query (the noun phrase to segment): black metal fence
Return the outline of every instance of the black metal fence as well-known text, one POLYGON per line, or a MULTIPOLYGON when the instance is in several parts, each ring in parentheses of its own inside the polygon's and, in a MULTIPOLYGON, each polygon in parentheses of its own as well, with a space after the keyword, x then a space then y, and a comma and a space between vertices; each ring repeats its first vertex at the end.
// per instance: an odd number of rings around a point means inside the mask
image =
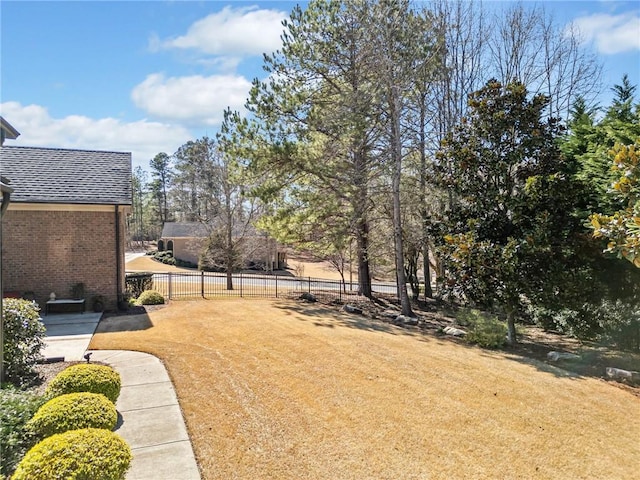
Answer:
MULTIPOLYGON (((226 273, 198 272, 167 272, 153 274, 152 288, 168 299, 223 296, 238 297, 283 298, 293 297, 308 293, 325 298, 343 301, 358 295, 358 285, 354 282, 345 282, 307 277, 298 277, 271 275, 241 274, 235 274, 231 276, 232 289, 228 289, 226 273)), ((375 293, 387 295, 396 295, 397 289, 395 283, 372 283, 372 289, 375 293)))

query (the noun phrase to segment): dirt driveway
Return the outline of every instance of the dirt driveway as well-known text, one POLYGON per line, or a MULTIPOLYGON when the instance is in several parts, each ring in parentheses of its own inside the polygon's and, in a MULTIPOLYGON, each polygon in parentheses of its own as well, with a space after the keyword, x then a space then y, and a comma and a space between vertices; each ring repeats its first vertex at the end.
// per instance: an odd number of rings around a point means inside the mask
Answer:
POLYGON ((311 305, 261 300, 225 299, 177 302, 138 318, 113 317, 102 322, 90 348, 142 350, 157 355, 165 362, 175 385, 204 479, 559 479, 636 479, 640 456, 640 400, 629 393, 597 379, 574 377, 550 366, 459 344, 311 305))

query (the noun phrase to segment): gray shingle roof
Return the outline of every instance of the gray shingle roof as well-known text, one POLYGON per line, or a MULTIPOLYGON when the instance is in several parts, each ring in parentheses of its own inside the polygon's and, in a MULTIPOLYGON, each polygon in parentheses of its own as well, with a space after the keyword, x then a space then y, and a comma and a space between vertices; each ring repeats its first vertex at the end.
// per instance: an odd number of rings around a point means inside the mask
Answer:
POLYGON ((161 238, 203 238, 208 236, 209 232, 207 228, 204 224, 196 222, 166 222, 163 228, 161 238))
POLYGON ((124 205, 131 205, 131 154, 122 152, 78 150, 32 147, 3 146, 0 150, 0 173, 9 179, 14 192, 11 197, 11 202, 58 203, 124 205))

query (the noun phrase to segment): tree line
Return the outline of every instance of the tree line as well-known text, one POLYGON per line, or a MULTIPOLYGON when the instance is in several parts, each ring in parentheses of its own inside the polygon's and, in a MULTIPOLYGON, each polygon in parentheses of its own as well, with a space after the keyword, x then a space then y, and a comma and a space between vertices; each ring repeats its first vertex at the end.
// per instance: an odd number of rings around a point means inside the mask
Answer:
POLYGON ((614 88, 616 97, 609 107, 592 106, 600 85, 600 66, 592 53, 582 48, 578 34, 557 24, 542 8, 511 4, 494 13, 475 2, 438 0, 417 6, 405 0, 311 1, 305 9, 296 7, 283 24, 282 49, 264 56, 265 81, 255 79, 245 106, 247 114, 227 110, 218 138, 188 142, 171 157, 161 154, 151 161, 153 181, 147 183, 138 170, 139 183, 149 186, 137 219, 143 231, 146 214, 148 229, 172 217, 214 223, 220 218, 231 218, 229 206, 236 201, 240 215, 281 242, 309 250, 331 261, 341 273, 351 260, 356 264, 360 294, 371 297, 371 280, 380 268, 393 269, 403 314, 412 315, 411 299, 443 297, 498 311, 508 320, 510 341, 515 341, 515 321, 525 318, 587 336, 601 333, 613 311, 635 311, 637 273, 632 264, 616 258, 616 253, 640 264, 631 240, 637 225, 627 230, 637 187, 625 173, 638 162, 633 146, 640 134, 635 89, 626 78, 614 88), (226 197, 222 171, 192 164, 202 150, 227 167, 236 196, 226 197), (616 161, 624 175, 612 171, 609 151, 617 145, 616 161), (248 215, 248 205, 256 206, 256 215, 248 215), (167 170, 172 157, 174 171, 167 170))

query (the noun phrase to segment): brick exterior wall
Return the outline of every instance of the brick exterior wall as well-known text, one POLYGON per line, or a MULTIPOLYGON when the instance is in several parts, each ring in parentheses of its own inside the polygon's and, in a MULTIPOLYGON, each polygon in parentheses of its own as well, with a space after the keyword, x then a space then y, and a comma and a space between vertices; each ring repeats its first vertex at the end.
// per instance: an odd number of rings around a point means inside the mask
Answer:
POLYGON ((40 211, 12 210, 11 205, 3 218, 2 252, 3 268, 2 286, 5 292, 33 292, 44 313, 44 306, 51 292, 55 292, 58 298, 71 298, 71 286, 80 282, 84 283, 87 310, 92 310, 92 296, 101 294, 105 299, 105 309, 113 310, 117 308, 117 283, 120 282, 120 291, 124 291, 124 214, 120 213, 120 258, 116 260, 116 234, 115 229, 116 215, 114 211, 40 211), (118 281, 116 261, 120 263, 120 278, 118 281))

